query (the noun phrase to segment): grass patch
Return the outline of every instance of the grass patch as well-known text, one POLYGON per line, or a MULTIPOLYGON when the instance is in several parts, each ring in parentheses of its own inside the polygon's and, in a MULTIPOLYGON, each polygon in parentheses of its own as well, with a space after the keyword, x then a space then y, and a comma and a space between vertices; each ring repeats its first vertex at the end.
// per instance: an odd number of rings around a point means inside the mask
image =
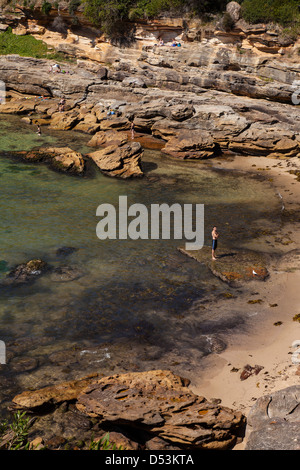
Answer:
POLYGON ((71 62, 75 59, 70 59, 64 54, 49 49, 48 45, 41 40, 39 40, 30 35, 19 36, 12 33, 12 29, 8 27, 7 31, 0 34, 0 55, 4 55, 15 54, 25 57, 30 57, 42 59, 48 59, 58 61, 67 62, 71 62))

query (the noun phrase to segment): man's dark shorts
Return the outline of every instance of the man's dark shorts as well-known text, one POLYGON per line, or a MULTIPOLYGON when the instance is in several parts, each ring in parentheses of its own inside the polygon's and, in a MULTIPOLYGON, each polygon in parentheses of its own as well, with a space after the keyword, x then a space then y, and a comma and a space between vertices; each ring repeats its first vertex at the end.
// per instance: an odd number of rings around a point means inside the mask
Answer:
POLYGON ((217 239, 213 239, 212 242, 212 249, 215 250, 217 249, 217 239))

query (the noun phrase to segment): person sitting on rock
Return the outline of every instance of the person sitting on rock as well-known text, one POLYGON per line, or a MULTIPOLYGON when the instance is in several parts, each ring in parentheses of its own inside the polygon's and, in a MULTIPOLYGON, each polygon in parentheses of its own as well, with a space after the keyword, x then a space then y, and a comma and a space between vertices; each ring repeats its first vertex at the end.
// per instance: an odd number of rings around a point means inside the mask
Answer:
POLYGON ((61 68, 59 64, 55 64, 50 68, 52 68, 52 72, 55 73, 59 73, 61 72, 61 68))

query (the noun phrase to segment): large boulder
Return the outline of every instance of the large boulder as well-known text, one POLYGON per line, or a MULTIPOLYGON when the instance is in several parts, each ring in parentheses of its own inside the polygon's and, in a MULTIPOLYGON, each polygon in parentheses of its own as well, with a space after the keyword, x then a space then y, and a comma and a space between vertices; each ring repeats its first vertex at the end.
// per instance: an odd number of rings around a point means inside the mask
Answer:
POLYGON ((203 159, 216 156, 219 150, 210 133, 202 130, 195 130, 193 131, 181 129, 175 136, 171 137, 162 149, 162 152, 175 157, 186 159, 203 159))
POLYGON ((226 10, 234 21, 236 22, 240 19, 241 13, 241 6, 238 2, 232 1, 228 3, 226 7, 226 10))
POLYGON ((103 149, 87 154, 87 157, 91 158, 97 166, 104 174, 125 179, 133 177, 141 177, 143 174, 140 164, 143 151, 141 145, 137 142, 133 142, 131 143, 126 143, 120 146, 110 145, 103 149))
POLYGON ((242 414, 208 401, 204 397, 193 394, 188 388, 183 379, 168 371, 155 370, 147 372, 120 374, 98 380, 86 388, 78 397, 76 406, 81 412, 97 419, 103 424, 113 423, 142 430, 182 447, 204 449, 228 449, 235 444, 237 436, 244 426, 244 418, 242 414))
POLYGON ((246 450, 300 450, 300 385, 295 385, 272 393, 264 396, 258 399, 251 409, 247 419, 247 432, 249 435, 246 445, 246 450))
POLYGON ((106 147, 112 145, 121 145, 125 144, 128 140, 128 134, 125 132, 117 131, 113 129, 109 130, 96 132, 90 140, 87 145, 93 147, 106 147))
POLYGON ((77 125, 79 121, 77 112, 72 111, 70 112, 56 112, 52 114, 50 124, 50 128, 57 130, 69 130, 73 128, 77 125))

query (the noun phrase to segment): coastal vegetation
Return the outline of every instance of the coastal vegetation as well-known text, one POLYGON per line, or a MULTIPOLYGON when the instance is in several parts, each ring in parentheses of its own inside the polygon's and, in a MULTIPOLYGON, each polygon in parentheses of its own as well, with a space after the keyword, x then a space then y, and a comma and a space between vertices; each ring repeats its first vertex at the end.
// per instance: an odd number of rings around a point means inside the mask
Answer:
POLYGON ((25 35, 23 36, 14 34, 10 26, 6 31, 0 34, 0 55, 17 54, 23 57, 32 57, 40 59, 44 59, 45 58, 58 61, 66 61, 67 59, 65 55, 56 51, 51 48, 44 42, 35 38, 31 35, 25 35))
MULTIPOLYGON (((38 440, 30 441, 29 433, 31 426, 35 419, 31 419, 27 416, 26 411, 21 411, 19 410, 13 414, 12 422, 9 424, 7 419, 0 421, 0 438, 1 450, 46 450, 48 446, 43 444, 38 440)), ((104 436, 99 439, 92 436, 89 444, 88 445, 88 450, 119 450, 117 451, 125 450, 122 445, 117 445, 114 443, 110 442, 110 436, 108 432, 104 436)), ((86 446, 86 443, 82 441, 76 441, 64 444, 64 450, 70 450, 74 448, 78 450, 84 446, 86 446)))

